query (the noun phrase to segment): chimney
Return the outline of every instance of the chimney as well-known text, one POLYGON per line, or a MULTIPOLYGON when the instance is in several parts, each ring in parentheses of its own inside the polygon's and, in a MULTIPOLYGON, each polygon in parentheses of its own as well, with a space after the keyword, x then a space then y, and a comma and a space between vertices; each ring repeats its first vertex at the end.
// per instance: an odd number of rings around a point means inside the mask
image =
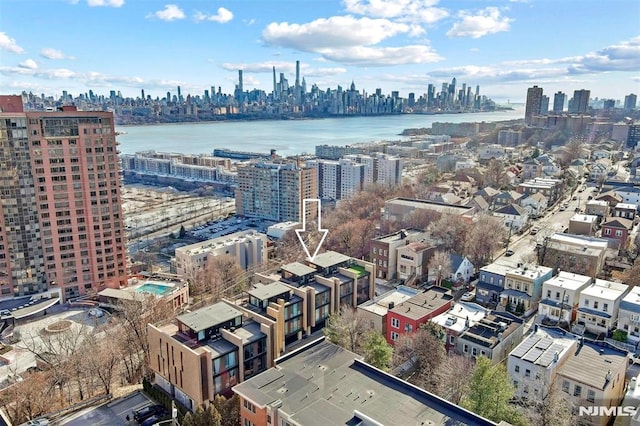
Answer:
POLYGON ((395 305, 395 303, 393 302, 389 302, 388 307, 388 309, 393 309, 395 305))

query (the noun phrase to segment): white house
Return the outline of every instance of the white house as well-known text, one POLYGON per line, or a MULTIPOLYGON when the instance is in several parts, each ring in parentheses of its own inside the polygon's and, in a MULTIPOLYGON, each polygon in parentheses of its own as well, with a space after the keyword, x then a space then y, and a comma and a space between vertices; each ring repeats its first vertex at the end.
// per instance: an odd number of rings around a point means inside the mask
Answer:
POLYGON ((529 215, 525 209, 516 204, 509 204, 498 209, 493 212, 494 216, 501 218, 503 221, 504 225, 507 229, 511 228, 512 232, 516 232, 521 230, 525 226, 528 221, 529 215))
POLYGON ((537 217, 543 215, 548 206, 548 198, 541 193, 534 193, 521 201, 520 205, 526 210, 530 217, 537 217))
POLYGON ((629 286, 624 284, 598 279, 597 279, 590 285, 581 291, 580 298, 577 322, 585 327, 589 331, 596 334, 605 333, 612 330, 617 320, 620 302, 629 290, 629 286))
POLYGON ((635 344, 640 342, 640 287, 633 287, 629 293, 624 297, 620 303, 618 317, 618 323, 617 328, 626 332, 627 334, 628 341, 635 344))
POLYGON ((579 304, 580 293, 591 284, 593 278, 583 275, 576 274, 569 272, 561 271, 557 276, 548 280, 543 283, 542 294, 542 298, 538 306, 538 315, 537 322, 545 319, 554 322, 561 321, 570 324, 575 320, 577 311, 579 304))
POLYGON ((451 281, 460 281, 469 282, 471 275, 473 276, 474 266, 467 257, 452 253, 450 256, 451 262, 451 281))
POLYGON ((607 178, 608 174, 611 169, 610 160, 604 159, 600 159, 593 163, 589 174, 589 178, 594 181, 603 180, 607 178))
POLYGON ((555 329, 548 329, 536 326, 534 332, 525 337, 521 343, 510 352, 507 361, 507 371, 514 385, 516 397, 529 398, 539 401, 547 396, 550 388, 553 384, 558 370, 575 350, 578 344, 578 340, 573 335, 564 333, 555 329))
POLYGON ((640 187, 636 186, 630 187, 632 186, 620 186, 622 187, 617 187, 612 190, 621 197, 623 203, 632 204, 638 207, 640 204, 640 187))

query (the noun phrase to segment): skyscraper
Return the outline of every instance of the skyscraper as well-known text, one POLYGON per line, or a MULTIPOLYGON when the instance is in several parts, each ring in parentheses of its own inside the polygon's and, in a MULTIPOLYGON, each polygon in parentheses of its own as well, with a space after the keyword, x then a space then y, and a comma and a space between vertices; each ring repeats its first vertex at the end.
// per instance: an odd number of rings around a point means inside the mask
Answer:
POLYGON ((573 114, 586 113, 588 110, 589 105, 590 91, 582 89, 583 90, 575 90, 573 97, 569 102, 568 112, 573 114))
POLYGON ((626 96, 625 95, 624 104, 624 109, 635 109, 636 107, 637 100, 637 96, 633 93, 626 96))
POLYGON ((301 97, 300 76, 300 62, 296 60, 296 74, 294 91, 295 101, 299 105, 301 101, 301 97))
POLYGON ((0 268, 0 294, 19 296, 58 288, 64 300, 108 287, 118 288, 127 284, 125 257, 126 251, 120 193, 120 182, 113 116, 111 112, 79 111, 74 107, 67 106, 56 112, 23 112, 19 96, 1 96, 0 101, 0 177, 0 268))
POLYGON ((543 89, 537 86, 534 86, 528 89, 527 94, 525 110, 525 124, 531 124, 533 117, 540 114, 543 93, 543 89))
MULTIPOLYGON (((239 215, 261 218, 278 221, 293 221, 302 222, 303 206, 303 199, 318 199, 317 171, 315 168, 301 167, 294 163, 272 163, 260 162, 238 168, 238 185, 236 193, 236 210, 239 215)), ((307 211, 307 219, 312 219, 314 211, 307 211)))
POLYGON ((562 113, 564 109, 564 104, 566 100, 566 94, 560 91, 558 91, 554 96, 553 111, 555 113, 562 113))
POLYGON ((540 109, 540 113, 541 115, 545 115, 548 114, 549 106, 549 97, 545 95, 542 95, 540 109))
POLYGON ((182 99, 181 88, 180 86, 177 86, 177 92, 178 102, 182 102, 183 98, 182 99))
POLYGON ((274 99, 278 99, 278 95, 276 77, 276 70, 274 65, 273 67, 273 97, 274 99))

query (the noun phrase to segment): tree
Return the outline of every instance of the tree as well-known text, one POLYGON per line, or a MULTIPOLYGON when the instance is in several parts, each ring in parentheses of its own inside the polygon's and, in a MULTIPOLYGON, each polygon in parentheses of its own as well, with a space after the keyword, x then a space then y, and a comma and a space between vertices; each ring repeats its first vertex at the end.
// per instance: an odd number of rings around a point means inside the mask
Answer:
POLYGON ((640 254, 640 232, 636 232, 633 239, 629 243, 629 245, 626 251, 627 257, 634 265, 640 254))
POLYGON ((93 339, 88 339, 85 344, 81 349, 83 363, 86 367, 88 371, 92 372, 99 380, 104 390, 106 395, 111 394, 111 386, 114 375, 118 372, 117 367, 121 360, 121 354, 117 347, 113 343, 114 337, 107 334, 103 340, 98 340, 94 337, 93 339))
POLYGON ((197 296, 212 303, 217 301, 230 293, 234 294, 243 289, 244 285, 241 279, 245 272, 238 264, 235 258, 229 255, 224 254, 217 256, 209 256, 203 269, 199 269, 193 282, 190 282, 190 292, 194 297, 197 296))
POLYGON ((476 359, 476 364, 471 377, 469 385, 469 392, 462 400, 462 406, 480 415, 496 422, 505 421, 515 425, 522 422, 521 417, 509 403, 514 395, 514 389, 503 364, 499 364, 493 365, 491 359, 481 356, 476 359))
POLYGON ((485 175, 485 185, 497 188, 501 188, 506 184, 507 180, 507 176, 505 171, 503 161, 495 159, 491 159, 487 165, 487 169, 485 175))
POLYGON ((54 406, 50 390, 52 385, 51 376, 46 372, 34 372, 36 373, 27 374, 22 381, 18 381, 14 384, 4 389, 0 396, 0 404, 5 410, 13 424, 20 424, 46 413, 54 406))
MULTIPOLYGON (((529 399, 524 401, 525 411, 525 416, 532 425, 559 426, 568 426, 580 424, 579 419, 573 412, 570 404, 565 398, 556 381, 554 380, 548 387, 547 393, 543 398, 529 399)), ((545 383, 542 387, 547 387, 545 383)))
POLYGON ((359 312, 355 309, 349 306, 342 306, 339 313, 334 313, 329 317, 327 326, 324 329, 324 333, 331 342, 360 355, 364 355, 365 351, 363 349, 364 338, 371 328, 369 321, 359 312))
POLYGON ((455 404, 459 405, 463 397, 466 396, 469 390, 469 379, 471 376, 474 368, 474 364, 471 358, 460 355, 453 355, 447 357, 446 361, 440 364, 438 375, 440 379, 437 394, 455 404))
POLYGON ((220 414, 217 410, 214 404, 210 404, 206 410, 200 405, 193 414, 187 413, 183 419, 182 426, 222 426, 222 418, 220 414))
POLYGON ((428 263, 429 276, 431 277, 435 276, 437 280, 437 285, 442 286, 442 280, 450 277, 452 273, 451 253, 447 251, 439 251, 435 251, 428 263))
POLYGON ((370 241, 375 235, 375 227, 373 221, 362 219, 354 219, 340 224, 330 230, 326 239, 324 247, 328 250, 332 250, 354 258, 361 258, 369 254, 369 245, 370 241))
POLYGON ((464 253, 466 236, 470 227, 467 221, 460 220, 459 216, 452 214, 448 214, 445 212, 438 220, 430 224, 428 229, 432 237, 438 240, 442 243, 443 249, 452 251, 455 253, 460 254, 464 253))
POLYGON ((506 236, 506 231, 501 221, 494 217, 486 215, 482 215, 470 228, 465 246, 465 254, 477 268, 484 266, 493 259, 493 255, 500 247, 506 236))
POLYGON ((622 281, 626 284, 632 287, 640 286, 640 262, 636 262, 634 265, 623 274, 622 281))
POLYGON ((213 404, 215 406, 221 417, 221 426, 239 426, 241 421, 240 410, 240 398, 235 394, 230 398, 228 399, 221 395, 216 395, 213 404))
POLYGON ((402 334, 396 343, 394 350, 393 366, 396 367, 401 365, 410 360, 412 361, 412 367, 415 372, 410 381, 433 393, 438 388, 440 366, 446 359, 446 352, 442 341, 434 334, 435 328, 427 326, 423 324, 414 334, 402 334))
POLYGON ((379 332, 375 330, 370 330, 366 336, 365 341, 363 345, 365 354, 365 361, 377 368, 384 370, 388 370, 390 364, 393 357, 393 350, 392 346, 388 344, 384 336, 379 332))

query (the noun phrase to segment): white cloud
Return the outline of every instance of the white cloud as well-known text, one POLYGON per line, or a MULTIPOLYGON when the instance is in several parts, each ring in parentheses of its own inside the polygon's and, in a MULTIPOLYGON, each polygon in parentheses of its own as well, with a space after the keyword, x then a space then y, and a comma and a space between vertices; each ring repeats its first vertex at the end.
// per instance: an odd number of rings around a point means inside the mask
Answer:
POLYGON ((193 19, 197 22, 208 21, 212 21, 220 23, 227 23, 231 21, 234 16, 232 12, 224 7, 220 7, 217 11, 217 14, 213 15, 208 15, 204 13, 200 12, 196 12, 193 19))
POLYGON ((69 56, 65 54, 61 51, 57 49, 51 48, 43 48, 40 52, 41 56, 47 59, 55 60, 64 59, 76 59, 72 56, 69 56))
POLYGON ((185 17, 184 11, 174 4, 167 4, 164 9, 155 12, 148 15, 147 14, 147 18, 154 18, 166 21, 171 21, 178 20, 186 18, 185 17))
POLYGON ((377 44, 383 40, 401 33, 406 33, 411 29, 408 25, 394 22, 384 19, 356 18, 349 16, 336 16, 328 18, 321 18, 305 24, 271 23, 265 28, 262 34, 262 39, 269 45, 295 49, 307 52, 318 52, 323 49, 337 49, 356 46, 377 44))
POLYGON ((436 22, 447 17, 449 14, 445 9, 434 7, 440 2, 437 0, 345 0, 344 4, 347 12, 371 17, 393 19, 409 20, 412 22, 419 22, 429 24, 436 22))
POLYGON ((0 32, 0 49, 17 54, 21 54, 24 53, 24 49, 18 45, 14 39, 10 37, 4 32, 0 32))
POLYGON ((33 70, 38 68, 38 65, 33 59, 29 58, 19 64, 19 67, 33 70))
POLYGON ((93 7, 114 7, 118 8, 124 5, 125 1, 123 0, 87 0, 87 2, 88 6, 93 7))
POLYGON ((468 11, 462 11, 459 13, 460 21, 455 23, 451 29, 445 34, 449 37, 471 37, 475 39, 491 34, 499 32, 508 31, 511 23, 513 19, 503 16, 498 8, 494 7, 489 7, 480 10, 474 14, 468 11))
POLYGON ((339 49, 326 49, 319 52, 325 57, 330 60, 346 64, 365 66, 388 66, 408 64, 420 64, 437 62, 444 59, 433 51, 430 47, 421 45, 409 45, 411 46, 393 47, 378 47, 358 46, 339 49))

